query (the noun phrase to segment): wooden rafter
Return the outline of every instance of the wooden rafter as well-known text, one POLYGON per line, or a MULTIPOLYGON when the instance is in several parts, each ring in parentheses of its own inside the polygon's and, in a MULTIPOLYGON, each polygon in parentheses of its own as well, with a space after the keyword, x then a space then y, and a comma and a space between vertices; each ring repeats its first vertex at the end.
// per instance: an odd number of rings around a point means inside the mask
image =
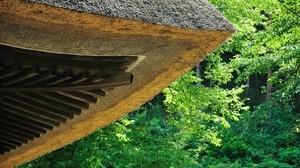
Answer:
POLYGON ((0 154, 4 154, 36 138, 39 138, 41 134, 44 134, 65 122, 74 118, 74 115, 80 115, 83 109, 88 109, 90 103, 96 103, 98 97, 106 96, 106 91, 118 86, 128 85, 132 83, 133 76, 130 72, 125 72, 127 68, 137 60, 137 56, 83 56, 67 54, 50 53, 46 52, 28 50, 4 45, 0 45, 0 147, 0 154))

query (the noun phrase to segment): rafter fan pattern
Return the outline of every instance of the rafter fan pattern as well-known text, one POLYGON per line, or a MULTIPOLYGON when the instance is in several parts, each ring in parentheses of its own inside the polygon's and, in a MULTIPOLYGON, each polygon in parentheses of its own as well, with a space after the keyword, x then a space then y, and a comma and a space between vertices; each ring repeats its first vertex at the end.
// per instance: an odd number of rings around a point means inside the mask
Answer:
POLYGON ((4 154, 36 138, 37 138, 63 123, 71 119, 76 115, 80 115, 83 109, 88 109, 90 103, 96 103, 98 97, 105 96, 106 91, 118 86, 128 85, 132 83, 133 77, 131 73, 125 72, 127 68, 137 60, 138 56, 84 56, 50 53, 23 49, 4 45, 0 45, 0 154, 4 154))

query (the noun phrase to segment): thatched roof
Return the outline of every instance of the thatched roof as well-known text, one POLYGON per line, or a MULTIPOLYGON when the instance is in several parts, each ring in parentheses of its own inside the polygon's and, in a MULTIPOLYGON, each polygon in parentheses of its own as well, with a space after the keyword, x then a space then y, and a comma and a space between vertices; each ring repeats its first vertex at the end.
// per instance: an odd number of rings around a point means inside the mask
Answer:
MULTIPOLYGON (((11 54, 10 46, 15 51, 28 52, 25 50, 33 50, 39 53, 50 53, 50 61, 52 53, 72 58, 76 55, 84 57, 114 57, 118 56, 122 57, 131 56, 138 58, 127 66, 122 72, 132 74, 134 78, 131 84, 114 88, 106 93, 105 97, 96 97, 96 103, 90 103, 88 109, 81 109, 80 114, 76 114, 65 122, 23 144, 0 156, 0 167, 10 167, 24 163, 52 151, 81 138, 105 126, 135 109, 154 96, 176 79, 188 71, 229 37, 235 31, 233 26, 216 10, 205 0, 167 0, 163 1, 155 0, 134 0, 130 1, 118 0, 111 1, 105 0, 84 1, 80 0, 73 1, 37 0, 31 0, 32 2, 17 0, 2 0, 0 4, 0 44, 7 47, 0 47, 0 58, 4 63, 11 62, 4 53, 11 54)), ((7 103, 3 100, 20 95, 13 87, 14 93, 4 92, 0 98, 0 104, 7 103)), ((26 53, 24 58, 14 57, 23 60, 25 65, 31 65, 26 53)), ((0 83, 0 91, 5 91, 6 85, 0 83)), ((46 65, 41 60, 37 66, 43 67, 46 65)), ((40 86, 34 91, 42 91, 45 86, 40 86)), ((75 66, 76 72, 81 69, 75 66)), ((60 64, 59 67, 64 68, 64 64, 60 64)), ((36 97, 40 97, 41 93, 37 93, 36 97)), ((105 70, 110 70, 109 65, 105 70)), ((48 96, 42 93, 42 97, 48 96)), ((24 97, 30 95, 26 93, 24 97)), ((0 109, 5 108, 0 105, 0 109)), ((72 63, 70 66, 76 65, 72 63)))

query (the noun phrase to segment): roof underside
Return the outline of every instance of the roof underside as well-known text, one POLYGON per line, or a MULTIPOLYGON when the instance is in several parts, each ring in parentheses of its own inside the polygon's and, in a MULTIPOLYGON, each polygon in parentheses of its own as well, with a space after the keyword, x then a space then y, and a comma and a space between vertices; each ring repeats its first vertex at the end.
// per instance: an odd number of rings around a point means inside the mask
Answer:
POLYGON ((97 0, 93 1, 79 0, 74 1, 34 0, 29 1, 15 0, 1 0, 0 5, 0 167, 12 167, 29 161, 81 138, 103 127, 136 108, 157 94, 172 82, 185 73, 228 38, 234 31, 234 27, 216 10, 205 0, 168 0, 164 1, 154 0, 134 0, 130 1, 116 0, 97 0), (33 3, 38 2, 49 4, 33 3))
POLYGON ((51 53, 22 49, 4 45, 0 45, 0 119, 1 123, 0 128, 0 155, 4 154, 22 145, 35 138, 39 138, 41 134, 44 134, 63 123, 74 118, 75 115, 80 115, 83 109, 88 109, 90 103, 97 103, 97 98, 106 96, 106 90, 111 90, 115 87, 132 84, 132 74, 125 71, 131 64, 138 60, 138 56, 83 56, 60 54, 51 53))

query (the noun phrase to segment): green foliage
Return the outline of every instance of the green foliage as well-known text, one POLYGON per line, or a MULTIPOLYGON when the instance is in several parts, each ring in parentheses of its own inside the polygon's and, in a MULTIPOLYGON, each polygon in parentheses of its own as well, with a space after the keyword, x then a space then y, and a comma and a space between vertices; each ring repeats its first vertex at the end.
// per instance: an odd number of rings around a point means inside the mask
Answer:
POLYGON ((179 167, 197 167, 198 163, 189 157, 189 153, 180 149, 173 144, 174 140, 172 139, 173 127, 167 126, 164 117, 164 109, 159 105, 148 104, 149 108, 145 108, 143 107, 129 115, 124 117, 111 125, 92 134, 74 143, 56 151, 46 155, 20 167, 33 168, 46 167, 61 168, 76 167, 81 168, 92 167, 128 167, 179 167))
POLYGON ((217 85, 224 84, 228 88, 245 83, 245 81, 250 79, 250 85, 246 89, 244 96, 251 96, 251 102, 259 100, 256 104, 261 104, 256 106, 251 106, 251 111, 241 114, 239 122, 231 122, 231 129, 222 129, 222 146, 218 147, 214 147, 210 146, 206 151, 208 155, 202 158, 202 162, 207 163, 207 167, 236 167, 299 167, 300 137, 299 133, 300 81, 300 50, 299 43, 300 38, 299 9, 295 5, 299 6, 299 2, 290 0, 281 1, 269 0, 263 2, 255 0, 229 0, 225 1, 219 0, 211 0, 216 6, 239 30, 232 39, 213 54, 207 59, 208 69, 205 73, 207 78, 217 85), (223 68, 227 73, 234 72, 229 77, 233 79, 228 84, 219 82, 223 77, 217 67, 226 65, 228 68, 223 68), (264 100, 264 95, 260 93, 264 91, 267 84, 272 85, 272 99, 264 103, 260 100, 264 100), (272 70, 272 74, 271 78, 267 79, 267 75, 268 70, 272 70), (254 79, 256 83, 251 82, 254 79))
POLYGON ((221 146, 220 131, 221 128, 230 128, 229 120, 233 120, 237 121, 240 113, 245 108, 238 95, 244 90, 241 88, 234 88, 229 90, 218 87, 209 88, 198 84, 200 79, 196 77, 194 72, 189 72, 171 85, 166 89, 164 91, 166 98, 164 102, 167 107, 167 110, 171 115, 168 122, 180 130, 174 135, 178 138, 176 142, 182 148, 191 152, 196 158, 206 150, 206 146, 212 144, 217 146, 221 146))
MULTIPOLYGON (((229 63, 228 68, 222 68, 229 72, 235 70, 238 75, 236 79, 239 82, 244 81, 254 74, 266 74, 269 68, 273 70, 273 76, 267 81, 277 87, 280 93, 277 93, 285 97, 294 94, 299 94, 300 90, 300 81, 299 77, 300 69, 300 45, 300 22, 299 9, 294 6, 299 6, 299 2, 291 0, 283 0, 279 1, 273 0, 268 0, 263 2, 256 0, 247 1, 241 0, 229 0, 225 1, 219 0, 211 0, 237 28, 238 31, 233 38, 224 46, 215 53, 213 57, 220 57, 226 52, 235 53, 229 63)), ((211 72, 210 76, 219 76, 217 73, 211 72)), ((220 66, 218 63, 216 67, 220 66)))
POLYGON ((264 103, 251 112, 250 111, 241 115, 239 122, 233 123, 231 129, 224 130, 223 146, 216 148, 211 148, 212 156, 219 158, 225 157, 233 163, 239 160, 242 167, 250 167, 254 166, 261 167, 299 167, 300 138, 299 133, 296 132, 294 128, 295 121, 300 115, 291 113, 296 109, 283 107, 273 99, 273 100, 264 103))
POLYGON ((289 147, 285 148, 280 148, 278 151, 279 161, 286 163, 291 165, 300 166, 300 152, 299 148, 295 147, 289 147))

